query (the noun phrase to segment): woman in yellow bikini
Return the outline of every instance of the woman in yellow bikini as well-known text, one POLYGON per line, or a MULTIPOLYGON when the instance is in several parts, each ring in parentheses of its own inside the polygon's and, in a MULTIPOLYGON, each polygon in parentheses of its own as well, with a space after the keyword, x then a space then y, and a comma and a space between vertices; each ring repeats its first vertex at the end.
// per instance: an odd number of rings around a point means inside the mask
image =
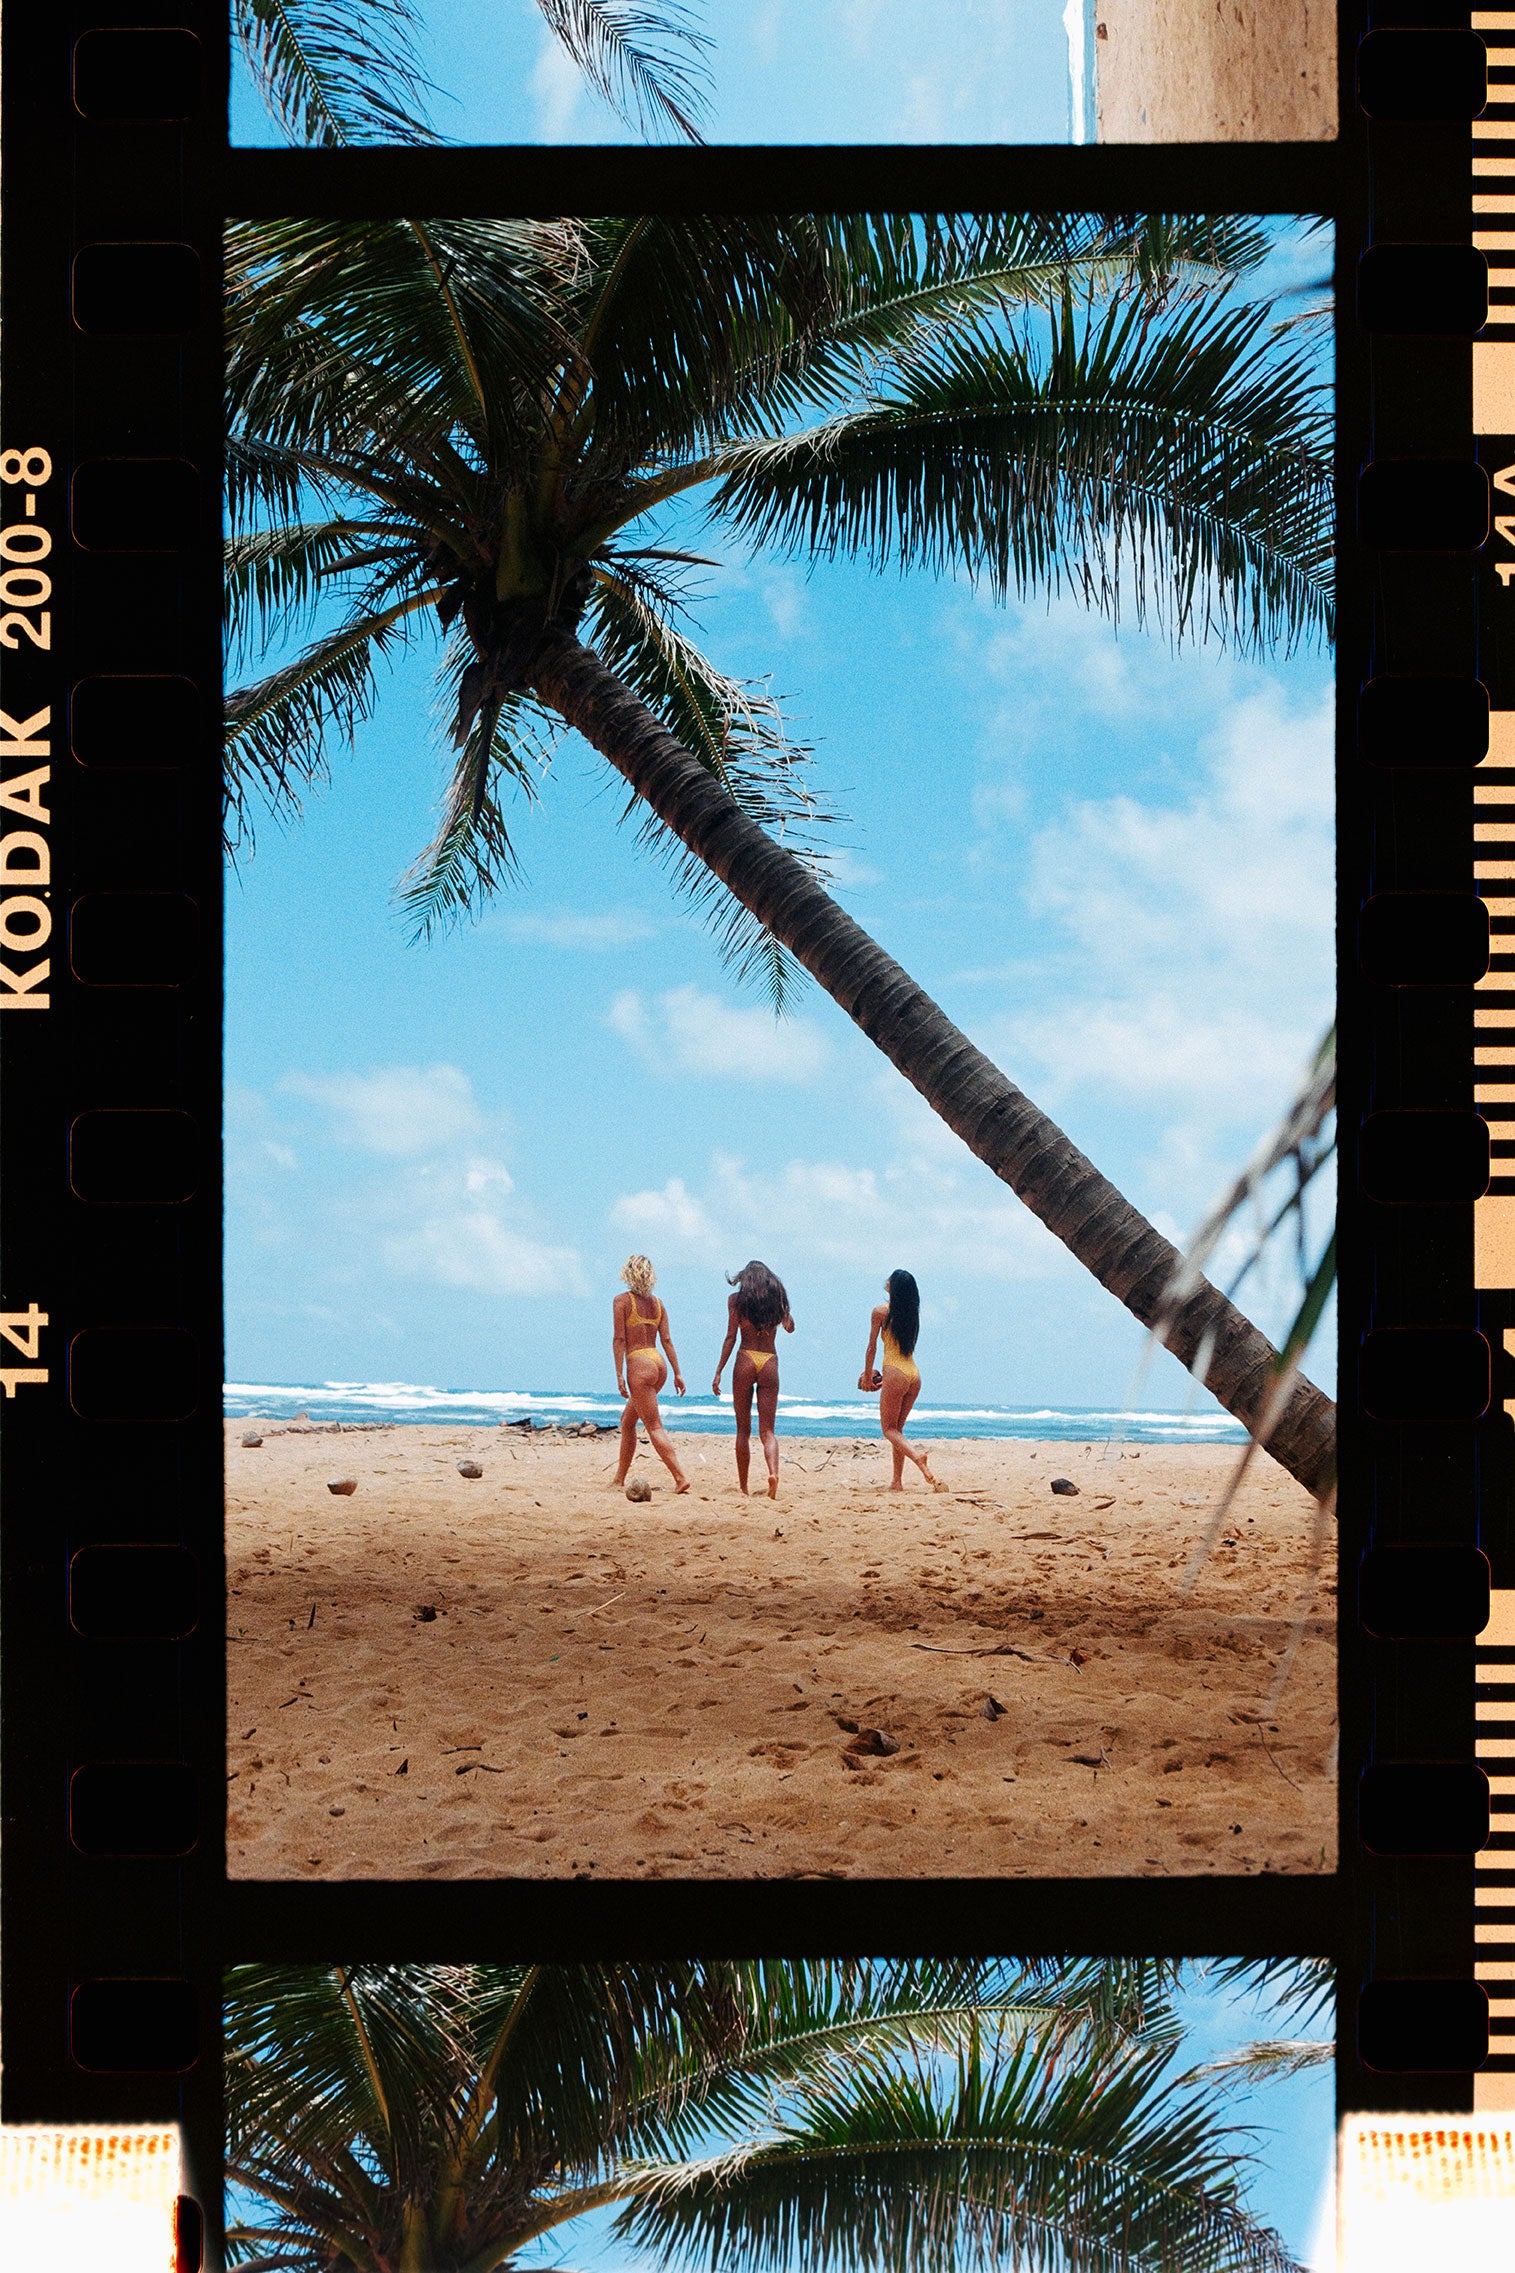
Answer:
POLYGON ((894 1456, 891 1491, 901 1491, 904 1461, 911 1460, 936 1492, 947 1486, 932 1475, 925 1454, 916 1451, 904 1438, 904 1425, 921 1389, 920 1374, 914 1354, 919 1328, 919 1289, 911 1272, 896 1269, 886 1281, 887 1302, 872 1310, 870 1333, 859 1389, 880 1392, 880 1426, 894 1456), (883 1371, 875 1370, 875 1352, 881 1336, 883 1347, 883 1371))
POLYGON ((623 1486, 636 1451, 638 1419, 646 1426, 650 1442, 674 1478, 678 1495, 689 1490, 672 1442, 661 1420, 658 1397, 671 1365, 676 1393, 682 1397, 686 1389, 672 1341, 666 1308, 653 1293, 655 1274, 650 1260, 642 1255, 629 1256, 620 1275, 628 1291, 615 1297, 613 1308, 613 1352, 619 1393, 627 1400, 622 1416, 616 1487, 623 1486), (656 1346, 660 1336, 667 1355, 666 1365, 656 1346))
POLYGON ((760 1438, 768 1473, 768 1497, 777 1498, 779 1462, 778 1443, 774 1426, 779 1385, 775 1338, 778 1328, 792 1333, 795 1329, 784 1284, 760 1261, 752 1261, 727 1282, 735 1288, 728 1301, 728 1327, 713 1384, 713 1394, 719 1397, 724 1366, 741 1337, 731 1380, 736 1422, 736 1462, 741 1493, 748 1492, 752 1398, 756 1389, 760 1438))

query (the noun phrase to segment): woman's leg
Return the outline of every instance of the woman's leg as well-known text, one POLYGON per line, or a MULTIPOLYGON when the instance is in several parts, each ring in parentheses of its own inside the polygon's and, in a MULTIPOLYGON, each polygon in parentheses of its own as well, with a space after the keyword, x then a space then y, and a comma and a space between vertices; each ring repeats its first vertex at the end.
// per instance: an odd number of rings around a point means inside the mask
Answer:
POLYGON ((755 1373, 750 1357, 744 1352, 738 1351, 731 1381, 736 1425, 736 1463, 740 1488, 744 1496, 748 1490, 750 1451, 751 1408, 755 1373))
POLYGON ((779 1387, 777 1358, 773 1357, 763 1368, 757 1379, 757 1397, 760 1438, 768 1473, 768 1496, 776 1499, 778 1486, 779 1455, 775 1424, 776 1410, 779 1387))
POLYGON ((629 1395, 621 1419, 618 1469, 615 1480, 616 1487, 623 1486, 635 1455, 637 1438, 637 1410, 629 1395))
POLYGON ((666 1378, 666 1368, 660 1359, 657 1373, 632 1363, 628 1369, 628 1385, 637 1416, 646 1427, 651 1444, 672 1475, 679 1493, 687 1491, 689 1486, 680 1466, 672 1440, 662 1423, 658 1403, 658 1391, 666 1378))
POLYGON ((926 1457, 907 1442, 903 1432, 906 1420, 919 1394, 920 1382, 905 1375, 892 1366, 884 1370, 883 1385, 880 1395, 880 1419, 882 1433, 890 1445, 893 1459, 893 1478, 889 1489, 896 1491, 903 1490, 903 1465, 907 1458, 919 1468, 924 1478, 935 1487, 937 1480, 932 1476, 926 1457))

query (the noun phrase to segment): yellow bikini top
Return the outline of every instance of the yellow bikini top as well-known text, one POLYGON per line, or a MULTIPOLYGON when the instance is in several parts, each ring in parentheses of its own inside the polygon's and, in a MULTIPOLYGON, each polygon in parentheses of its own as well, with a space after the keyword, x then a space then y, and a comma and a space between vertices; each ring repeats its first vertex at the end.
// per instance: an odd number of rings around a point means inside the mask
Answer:
POLYGON ((637 1308, 637 1299, 634 1293, 629 1295, 629 1307, 626 1322, 627 1330, 633 1325, 650 1327, 655 1333, 662 1326, 664 1315, 664 1307, 660 1299, 658 1303, 656 1314, 652 1320, 645 1320, 640 1317, 637 1308))

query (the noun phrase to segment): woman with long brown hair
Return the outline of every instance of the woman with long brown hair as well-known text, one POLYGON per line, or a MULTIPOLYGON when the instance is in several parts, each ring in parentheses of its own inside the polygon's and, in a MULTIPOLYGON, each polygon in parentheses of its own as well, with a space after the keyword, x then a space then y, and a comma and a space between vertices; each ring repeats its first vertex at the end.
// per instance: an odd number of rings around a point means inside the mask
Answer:
POLYGON ((919 1288, 911 1272, 896 1269, 886 1281, 886 1302, 872 1310, 869 1339, 859 1389, 880 1392, 880 1431, 892 1449, 893 1463, 892 1491, 901 1491, 905 1459, 912 1461, 935 1491, 946 1490, 946 1485, 932 1475, 925 1453, 916 1451, 904 1438, 904 1424, 920 1392, 921 1378, 915 1354, 920 1318, 919 1288), (883 1346, 883 1369, 875 1369, 875 1352, 881 1337, 883 1346))
POLYGON ((760 1439, 768 1472, 768 1497, 777 1497, 779 1461, 775 1422, 779 1384, 775 1337, 779 1328, 791 1333, 795 1329, 783 1283, 762 1262, 753 1260, 726 1282, 734 1288, 728 1302, 728 1327, 713 1384, 713 1395, 721 1395, 721 1378, 728 1358, 740 1340, 732 1376, 732 1390, 736 1422, 736 1462, 741 1492, 748 1492, 752 1400, 756 1391, 760 1439))
POLYGON ((627 1400, 622 1414, 619 1459, 615 1485, 623 1486, 636 1451, 638 1419, 645 1425, 650 1441, 674 1479, 679 1495, 689 1490, 671 1439, 661 1420, 658 1397, 671 1365, 676 1393, 684 1396, 685 1386, 672 1341, 666 1306, 652 1294, 656 1276, 649 1258, 639 1254, 628 1257, 620 1275, 628 1291, 617 1296, 613 1305, 613 1351, 619 1393, 627 1400), (656 1345, 661 1337, 667 1363, 656 1345))

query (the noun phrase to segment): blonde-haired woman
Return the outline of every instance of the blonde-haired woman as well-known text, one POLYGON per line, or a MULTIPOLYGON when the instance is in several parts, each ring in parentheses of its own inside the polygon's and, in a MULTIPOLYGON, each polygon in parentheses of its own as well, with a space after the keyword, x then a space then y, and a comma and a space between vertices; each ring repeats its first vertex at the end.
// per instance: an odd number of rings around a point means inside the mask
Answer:
POLYGON ((689 1490, 671 1439, 661 1420, 657 1397, 671 1370, 676 1394, 684 1396, 685 1386, 672 1341, 666 1306, 653 1293, 656 1272, 646 1255, 629 1256, 620 1274, 626 1290, 613 1303, 613 1349, 618 1391, 627 1400, 621 1418, 621 1434, 616 1487, 623 1487, 636 1451, 638 1419, 645 1425, 652 1445, 672 1475, 679 1495, 689 1490), (667 1356, 666 1365, 656 1346, 660 1337, 667 1356))

